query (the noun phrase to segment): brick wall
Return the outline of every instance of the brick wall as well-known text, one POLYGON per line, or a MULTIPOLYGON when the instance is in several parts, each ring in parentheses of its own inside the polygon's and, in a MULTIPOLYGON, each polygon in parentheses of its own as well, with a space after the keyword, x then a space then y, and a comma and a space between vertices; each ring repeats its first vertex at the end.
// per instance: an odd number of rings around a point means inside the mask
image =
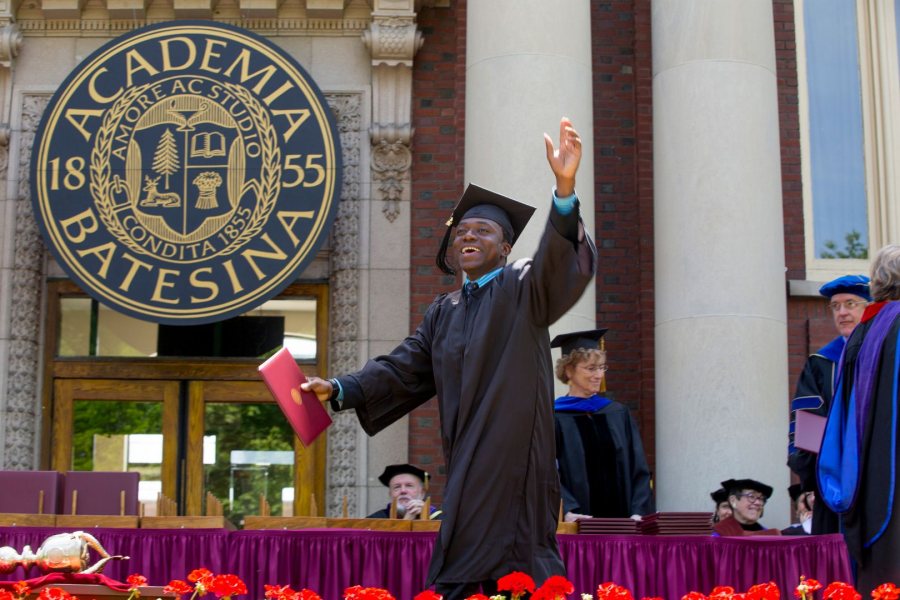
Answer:
MULTIPOLYGON (((450 8, 424 8, 419 14, 417 20, 424 37, 424 44, 416 56, 414 65, 412 118, 415 129, 413 152, 411 201, 412 206, 411 291, 410 331, 414 329, 422 319, 428 306, 437 294, 452 288, 456 281, 454 277, 443 275, 435 266, 435 255, 445 230, 444 224, 462 191, 464 163, 464 138, 466 14, 466 0, 452 0, 450 8)), ((433 399, 410 414, 409 459, 432 474, 431 495, 436 504, 441 502, 445 481, 437 402, 433 399)))
MULTIPOLYGON (((778 88, 785 251, 786 279, 802 280, 806 278, 805 236, 803 206, 798 101, 797 59, 793 0, 773 0, 773 10, 778 88)), ((808 355, 833 339, 836 333, 831 314, 822 298, 810 298, 788 297, 788 343, 790 396, 808 355)), ((789 397, 786 401, 786 411, 789 404, 789 397)))
POLYGON ((654 305, 652 127, 652 73, 650 0, 604 0, 591 2, 594 87, 595 223, 599 258, 596 286, 598 325, 611 329, 606 337, 609 364, 608 395, 630 407, 638 422, 651 470, 655 465, 654 305))

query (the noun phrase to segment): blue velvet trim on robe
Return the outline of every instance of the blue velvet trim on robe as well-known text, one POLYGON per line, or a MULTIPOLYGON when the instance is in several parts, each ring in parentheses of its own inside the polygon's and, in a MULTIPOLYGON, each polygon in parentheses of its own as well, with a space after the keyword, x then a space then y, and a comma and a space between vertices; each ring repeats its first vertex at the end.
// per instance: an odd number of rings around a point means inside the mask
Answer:
POLYGON ((841 356, 846 345, 846 341, 842 336, 838 336, 814 354, 816 354, 825 358, 835 363, 839 364, 841 356))
POLYGON ((571 396, 563 396, 555 400, 554 405, 554 410, 568 412, 583 412, 588 413, 597 412, 611 403, 611 400, 595 394, 590 397, 586 398, 571 396))

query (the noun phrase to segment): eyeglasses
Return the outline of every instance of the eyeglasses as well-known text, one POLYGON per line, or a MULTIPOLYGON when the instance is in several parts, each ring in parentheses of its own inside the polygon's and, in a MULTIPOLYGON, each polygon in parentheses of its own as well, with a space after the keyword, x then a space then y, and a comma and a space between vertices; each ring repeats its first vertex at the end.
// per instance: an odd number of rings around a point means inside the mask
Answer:
POLYGON ((862 300, 848 300, 841 302, 832 302, 828 305, 830 309, 834 312, 839 312, 842 307, 848 310, 853 310, 858 307, 862 306, 866 306, 869 302, 862 300))
POLYGON ((582 364, 577 366, 580 368, 591 373, 599 372, 604 373, 608 371, 608 365, 588 365, 582 364))
POLYGON ((764 496, 760 494, 748 493, 738 494, 738 498, 742 497, 747 499, 750 504, 758 503, 764 505, 766 504, 767 500, 764 496))

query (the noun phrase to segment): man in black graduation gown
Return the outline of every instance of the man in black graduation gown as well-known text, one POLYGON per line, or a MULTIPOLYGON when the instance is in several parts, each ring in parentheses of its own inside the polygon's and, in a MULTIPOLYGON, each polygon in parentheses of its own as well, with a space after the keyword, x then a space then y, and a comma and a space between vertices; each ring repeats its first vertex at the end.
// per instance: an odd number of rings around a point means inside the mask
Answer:
POLYGON ((339 409, 354 408, 366 433, 373 435, 437 394, 439 402, 442 441, 447 472, 442 525, 435 544, 428 579, 447 600, 467 598, 482 584, 490 594, 493 582, 512 571, 525 571, 539 583, 564 571, 555 536, 559 503, 559 482, 555 466, 552 375, 548 327, 573 306, 593 278, 597 253, 581 221, 573 184, 581 156, 581 139, 565 117, 560 124, 559 148, 545 135, 547 157, 557 182, 548 222, 535 257, 507 264, 506 256, 535 209, 470 184, 454 212, 437 259, 440 269, 453 273, 450 263, 457 263, 465 273, 463 288, 436 297, 416 331, 390 354, 372 359, 357 373, 326 381, 312 377, 307 387, 339 409))
POLYGON ((867 307, 860 322, 847 341, 834 399, 829 414, 817 467, 821 497, 817 498, 814 514, 824 502, 839 514, 848 549, 857 564, 857 588, 864 596, 881 583, 900 581, 900 492, 897 488, 898 428, 898 384, 900 380, 900 301, 900 246, 892 244, 881 249, 873 261, 870 286, 874 303, 867 307))
MULTIPOLYGON (((860 320, 867 304, 871 301, 869 286, 869 278, 863 275, 846 275, 833 280, 820 287, 819 294, 828 299, 838 336, 816 352, 810 355, 799 378, 791 405, 791 415, 789 432, 788 465, 793 472, 797 474, 803 492, 818 492, 816 481, 816 454, 794 446, 794 431, 797 411, 806 411, 822 416, 827 416, 833 397, 837 366, 846 341, 860 320)), ((837 515, 821 502, 813 512, 812 534, 839 533, 839 520, 837 515)))

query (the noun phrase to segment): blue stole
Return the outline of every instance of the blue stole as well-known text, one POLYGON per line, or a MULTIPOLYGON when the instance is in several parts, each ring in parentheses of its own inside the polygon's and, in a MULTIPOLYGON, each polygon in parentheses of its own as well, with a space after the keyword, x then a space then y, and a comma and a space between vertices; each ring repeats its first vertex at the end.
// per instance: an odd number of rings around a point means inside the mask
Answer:
POLYGON ((596 412, 609 405, 613 401, 595 394, 587 398, 572 396, 562 396, 554 401, 554 411, 575 412, 582 412, 589 413, 596 412))
POLYGON ((838 336, 826 345, 820 349, 815 353, 835 363, 839 363, 840 358, 846 344, 846 340, 842 336, 838 336))
MULTIPOLYGON (((860 467, 861 445, 865 426, 870 415, 875 385, 879 373, 877 369, 887 335, 896 318, 900 315, 900 302, 888 302, 874 318, 860 348, 849 391, 847 403, 843 401, 843 387, 848 384, 843 372, 839 372, 835 392, 835 397, 829 412, 817 467, 817 475, 824 502, 836 513, 846 513, 854 506, 860 483, 860 467)), ((897 383, 900 379, 900 338, 898 338, 893 371, 894 386, 892 392, 891 456, 890 483, 887 489, 894 490, 895 474, 897 422, 897 383)), ((890 520, 893 495, 893 490, 887 500, 886 518, 872 539, 864 541, 864 546, 869 547, 882 535, 890 520)))

